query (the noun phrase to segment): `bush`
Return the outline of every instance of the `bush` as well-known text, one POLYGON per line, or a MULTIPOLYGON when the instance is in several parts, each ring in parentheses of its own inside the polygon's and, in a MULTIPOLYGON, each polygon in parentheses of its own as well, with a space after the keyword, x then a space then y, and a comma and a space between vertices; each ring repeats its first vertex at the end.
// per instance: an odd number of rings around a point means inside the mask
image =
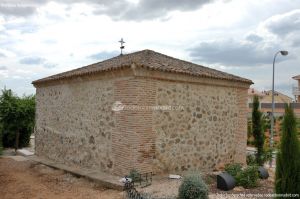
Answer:
POLYGON ((242 186, 245 188, 249 188, 256 187, 259 178, 258 173, 258 169, 256 161, 254 155, 248 155, 247 158, 247 164, 252 166, 249 166, 244 169, 242 169, 242 165, 237 163, 229 164, 225 166, 225 171, 229 173, 232 177, 233 176, 236 181, 236 183, 238 186, 242 186))
POLYGON ((246 158, 246 162, 248 166, 252 166, 257 165, 256 159, 255 155, 247 155, 246 158))
POLYGON ((281 144, 277 156, 276 162, 275 185, 276 194, 283 194, 287 193, 296 194, 300 194, 300 158, 299 160, 300 154, 300 145, 299 141, 297 137, 296 120, 293 110, 290 106, 286 106, 285 111, 283 122, 281 138, 281 144))
POLYGON ((238 163, 232 163, 234 164, 229 164, 225 165, 225 171, 229 173, 229 174, 235 178, 236 178, 236 177, 242 170, 242 165, 238 163))
POLYGON ((263 156, 263 161, 266 162, 271 160, 272 158, 273 150, 271 148, 268 148, 264 151, 263 156))
POLYGON ((141 181, 140 177, 140 173, 135 169, 132 169, 130 172, 128 177, 132 179, 132 182, 140 182, 141 181))
POLYGON ((256 166, 249 166, 243 170, 238 174, 236 178, 237 184, 244 187, 245 188, 252 188, 257 186, 258 184, 259 175, 258 174, 258 167, 256 166))
POLYGON ((194 173, 195 174, 190 174, 185 177, 184 178, 182 183, 179 188, 179 199, 207 199, 208 197, 208 188, 201 176, 201 175, 194 173))

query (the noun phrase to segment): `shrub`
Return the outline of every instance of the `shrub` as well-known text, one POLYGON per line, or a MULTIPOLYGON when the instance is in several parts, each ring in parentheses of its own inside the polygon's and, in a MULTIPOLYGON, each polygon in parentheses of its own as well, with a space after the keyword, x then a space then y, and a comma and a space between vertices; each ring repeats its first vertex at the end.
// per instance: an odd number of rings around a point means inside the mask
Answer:
POLYGON ((225 171, 229 173, 229 174, 235 178, 236 178, 236 177, 242 170, 242 165, 238 163, 232 163, 234 164, 229 164, 225 165, 225 171))
POLYGON ((238 174, 236 178, 237 184, 244 187, 245 188, 252 188, 257 186, 258 184, 259 175, 258 174, 258 167, 256 166, 249 166, 243 170, 238 174))
POLYGON ((2 137, 2 126, 0 123, 0 155, 2 155, 3 150, 2 137))
POLYGON ((190 174, 185 177, 184 178, 182 183, 179 188, 179 199, 207 199, 208 197, 208 188, 207 186, 200 175, 196 173, 192 174, 190 174))
POLYGON ((253 138, 252 129, 252 122, 251 118, 247 118, 247 145, 253 145, 253 143, 252 136, 253 138))
POLYGON ((268 147, 265 151, 264 149, 263 157, 263 161, 266 162, 271 160, 272 158, 273 150, 272 149, 268 147))
POLYGON ((251 155, 247 155, 246 158, 246 162, 248 166, 250 166, 257 165, 257 164, 256 160, 255 155, 249 154, 251 155))
POLYGON ((141 181, 140 177, 140 173, 135 169, 132 169, 130 172, 128 177, 132 179, 132 182, 140 182, 141 181))
POLYGON ((242 169, 242 165, 237 163, 229 164, 225 166, 225 171, 229 173, 232 177, 233 176, 236 181, 236 183, 238 186, 242 186, 245 188, 250 188, 255 187, 257 186, 258 178, 259 178, 258 173, 258 169, 257 164, 255 160, 255 156, 253 155, 248 155, 247 158, 247 164, 252 166, 249 166, 244 169, 242 169))
POLYGON ((254 96, 253 100, 252 119, 252 132, 255 139, 255 143, 254 141, 255 146, 257 149, 256 157, 256 161, 258 165, 263 165, 264 162, 263 157, 264 149, 263 151, 264 139, 264 131, 263 133, 264 124, 262 116, 262 114, 259 110, 259 100, 258 96, 254 96))
POLYGON ((291 107, 287 105, 285 109, 285 114, 284 116, 281 136, 281 142, 279 150, 277 156, 276 164, 275 183, 275 189, 277 194, 291 193, 294 194, 300 194, 300 158, 299 160, 300 154, 300 144, 298 138, 297 140, 296 119, 294 113, 291 107))

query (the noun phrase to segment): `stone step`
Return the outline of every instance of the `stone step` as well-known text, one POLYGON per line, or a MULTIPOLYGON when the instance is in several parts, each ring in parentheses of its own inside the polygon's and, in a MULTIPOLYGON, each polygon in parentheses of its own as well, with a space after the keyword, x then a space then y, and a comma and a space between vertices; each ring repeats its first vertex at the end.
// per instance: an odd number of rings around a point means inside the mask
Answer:
POLYGON ((84 177, 104 187, 108 188, 122 191, 123 189, 123 184, 119 181, 121 177, 102 172, 95 170, 81 168, 77 168, 58 163, 38 157, 34 155, 29 157, 27 157, 31 160, 35 161, 53 168, 60 169, 79 177, 84 177))
POLYGON ((34 153, 29 151, 30 150, 24 149, 18 149, 17 152, 18 155, 25 156, 30 156, 34 155, 34 153))

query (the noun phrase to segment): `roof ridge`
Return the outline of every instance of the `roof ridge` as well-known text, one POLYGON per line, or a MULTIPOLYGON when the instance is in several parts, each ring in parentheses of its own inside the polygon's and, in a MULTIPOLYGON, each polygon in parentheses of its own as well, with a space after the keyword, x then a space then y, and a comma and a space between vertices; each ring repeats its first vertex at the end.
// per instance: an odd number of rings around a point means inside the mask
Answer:
POLYGON ((215 72, 220 72, 225 74, 228 75, 240 78, 239 76, 235 75, 222 71, 216 69, 201 65, 201 64, 190 62, 192 61, 188 61, 178 58, 174 57, 164 54, 163 54, 159 52, 157 52, 153 50, 146 49, 138 52, 147 51, 153 52, 162 56, 172 59, 182 62, 186 62, 185 63, 199 67, 203 67, 205 69, 211 70, 215 72))

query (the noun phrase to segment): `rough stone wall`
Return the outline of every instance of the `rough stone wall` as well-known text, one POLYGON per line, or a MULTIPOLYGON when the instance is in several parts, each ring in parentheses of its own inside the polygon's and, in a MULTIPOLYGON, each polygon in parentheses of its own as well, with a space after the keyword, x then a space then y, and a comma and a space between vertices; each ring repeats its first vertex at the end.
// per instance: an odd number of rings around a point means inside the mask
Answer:
POLYGON ((246 110, 244 110, 246 103, 246 96, 239 97, 243 90, 247 93, 247 89, 238 89, 230 87, 215 86, 165 81, 159 81, 157 84, 157 100, 156 105, 162 105, 183 106, 183 110, 159 111, 153 111, 154 130, 156 133, 154 168, 155 172, 167 172, 182 171, 196 169, 200 169, 203 171, 210 171, 220 166, 237 160, 243 163, 244 159, 240 156, 245 152, 246 130, 246 110))
POLYGON ((103 171, 112 171, 114 164, 112 153, 112 135, 115 129, 116 122, 111 109, 114 99, 114 92, 113 81, 109 80, 93 80, 89 81, 66 82, 62 84, 40 87, 37 88, 36 99, 37 104, 36 117, 36 153, 38 156, 52 160, 56 162, 82 167, 99 169, 103 171))
POLYGON ((37 102, 36 119, 36 154, 41 157, 69 165, 95 169, 124 176, 132 169, 136 169, 142 172, 153 172, 157 173, 198 169, 210 171, 229 162, 245 162, 246 136, 246 107, 247 89, 222 86, 213 86, 204 84, 162 80, 151 76, 133 76, 130 72, 124 74, 125 78, 121 78, 117 75, 102 80, 92 79, 69 81, 55 85, 38 87, 36 97, 37 102), (154 110, 155 106, 181 106, 183 110, 154 110), (124 110, 117 112, 112 111, 112 104, 118 100, 125 106, 124 110))

